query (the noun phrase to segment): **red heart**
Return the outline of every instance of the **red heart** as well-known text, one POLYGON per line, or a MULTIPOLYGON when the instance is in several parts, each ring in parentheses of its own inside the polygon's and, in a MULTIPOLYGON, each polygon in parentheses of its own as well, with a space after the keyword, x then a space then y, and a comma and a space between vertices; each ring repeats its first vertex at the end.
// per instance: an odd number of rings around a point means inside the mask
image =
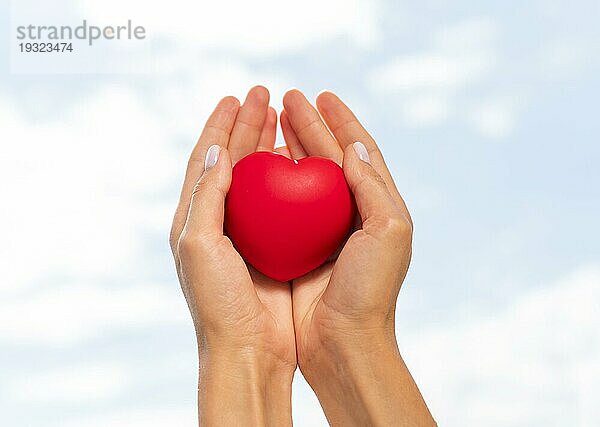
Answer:
POLYGON ((226 199, 225 216, 225 228, 235 247, 246 261, 263 274, 280 281, 287 281, 301 276, 323 264, 336 250, 348 235, 355 213, 354 201, 341 168, 334 162, 326 158, 310 157, 294 161, 282 155, 268 152, 257 152, 245 157, 234 166, 231 186, 226 199))

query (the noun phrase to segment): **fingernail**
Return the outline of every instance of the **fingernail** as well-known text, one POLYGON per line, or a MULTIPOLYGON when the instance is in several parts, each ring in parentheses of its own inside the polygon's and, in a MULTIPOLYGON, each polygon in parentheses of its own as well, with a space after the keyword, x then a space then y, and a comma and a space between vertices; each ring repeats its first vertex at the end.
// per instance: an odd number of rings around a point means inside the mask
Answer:
POLYGON ((217 161, 218 161, 220 150, 220 146, 218 145, 211 145, 207 151, 205 159, 205 171, 207 171, 216 165, 217 161))
POLYGON ((365 162, 370 164, 370 160, 368 152, 364 144, 358 141, 357 141, 353 143, 353 147, 358 156, 360 160, 365 161, 365 162))

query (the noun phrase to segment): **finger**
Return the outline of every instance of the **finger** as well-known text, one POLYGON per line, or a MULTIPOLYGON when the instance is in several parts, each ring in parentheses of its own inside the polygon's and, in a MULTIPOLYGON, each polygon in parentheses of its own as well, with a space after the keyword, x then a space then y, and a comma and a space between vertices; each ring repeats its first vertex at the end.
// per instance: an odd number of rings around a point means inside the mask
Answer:
POLYGON ((245 156, 256 151, 257 146, 263 129, 269 105, 269 92, 264 86, 255 86, 249 91, 247 96, 239 111, 229 142, 228 148, 233 162, 236 162, 245 156))
POLYGON ((276 139, 277 118, 277 114, 275 109, 269 106, 267 114, 260 137, 258 143, 256 151, 273 151, 276 139))
POLYGON ((274 152, 285 156, 288 158, 292 159, 289 148, 286 146, 283 146, 275 148, 274 152))
POLYGON ((185 224, 177 243, 176 254, 178 273, 185 293, 191 292, 194 303, 205 297, 209 302, 239 309, 251 308, 260 302, 253 284, 242 275, 227 276, 230 270, 239 272, 245 270, 244 260, 238 256, 229 257, 223 264, 223 257, 231 254, 238 255, 223 235, 224 231, 225 200, 231 184, 232 176, 232 162, 227 149, 214 144, 207 151, 205 157, 204 172, 194 187, 185 224), (228 279, 223 283, 223 277, 228 279))
POLYGON ((311 156, 320 156, 329 158, 340 164, 343 156, 343 151, 335 140, 322 120, 318 112, 300 91, 295 89, 289 91, 284 95, 283 102, 286 113, 290 123, 297 137, 307 154, 311 156))
POLYGON ((307 157, 307 154, 299 140, 289 121, 289 119, 285 110, 283 110, 280 115, 280 119, 282 131, 287 148, 291 158, 296 159, 307 157))
POLYGON ((187 237, 189 241, 196 242, 200 241, 204 244, 210 244, 223 236, 224 208, 225 198, 231 183, 231 160, 227 149, 213 144, 207 151, 205 163, 205 171, 195 185, 192 195, 188 214, 182 235, 187 237))
POLYGON ((336 95, 331 92, 323 92, 317 97, 316 104, 324 120, 342 148, 342 150, 356 141, 362 142, 368 150, 372 166, 381 175, 394 199, 404 211, 406 216, 410 218, 407 208, 394 182, 393 178, 375 141, 358 120, 354 114, 336 95))
POLYGON ((170 238, 171 248, 175 254, 176 244, 179 238, 187 217, 192 193, 194 186, 204 171, 204 157, 208 147, 215 144, 226 147, 240 106, 239 101, 234 97, 229 96, 222 99, 208 119, 200 137, 190 156, 178 206, 175 213, 170 238))
POLYGON ((368 152, 362 143, 357 142, 346 147, 344 154, 343 170, 349 186, 355 198, 356 203, 362 222, 362 229, 370 233, 384 233, 388 231, 387 227, 382 227, 383 224, 400 224, 404 221, 410 224, 394 200, 382 178, 371 165, 368 152))

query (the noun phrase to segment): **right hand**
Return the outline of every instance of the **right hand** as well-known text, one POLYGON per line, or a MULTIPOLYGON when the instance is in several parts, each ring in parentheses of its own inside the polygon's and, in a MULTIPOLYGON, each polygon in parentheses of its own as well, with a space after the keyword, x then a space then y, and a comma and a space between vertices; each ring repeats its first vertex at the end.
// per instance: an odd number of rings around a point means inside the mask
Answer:
POLYGON ((412 236, 412 221, 375 141, 358 121, 349 108, 336 96, 328 91, 316 98, 320 115, 299 91, 291 90, 285 96, 281 122, 287 145, 293 157, 316 156, 327 157, 342 165, 347 181, 356 201, 361 223, 343 247, 338 258, 294 281, 292 289, 294 320, 299 368, 319 397, 330 423, 344 425, 394 425, 403 420, 411 425, 430 425, 433 421, 399 353, 395 335, 395 317, 396 299, 410 263, 412 236))

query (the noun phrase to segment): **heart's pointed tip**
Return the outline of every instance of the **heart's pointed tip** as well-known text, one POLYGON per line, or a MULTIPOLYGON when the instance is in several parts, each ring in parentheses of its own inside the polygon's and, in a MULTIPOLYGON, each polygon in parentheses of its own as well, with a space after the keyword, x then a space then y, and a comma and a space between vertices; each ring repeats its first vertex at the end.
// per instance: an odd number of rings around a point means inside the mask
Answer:
POLYGON ((295 279, 296 279, 301 276, 295 275, 284 274, 274 273, 267 273, 263 271, 260 272, 263 274, 267 277, 281 283, 290 282, 295 279))

